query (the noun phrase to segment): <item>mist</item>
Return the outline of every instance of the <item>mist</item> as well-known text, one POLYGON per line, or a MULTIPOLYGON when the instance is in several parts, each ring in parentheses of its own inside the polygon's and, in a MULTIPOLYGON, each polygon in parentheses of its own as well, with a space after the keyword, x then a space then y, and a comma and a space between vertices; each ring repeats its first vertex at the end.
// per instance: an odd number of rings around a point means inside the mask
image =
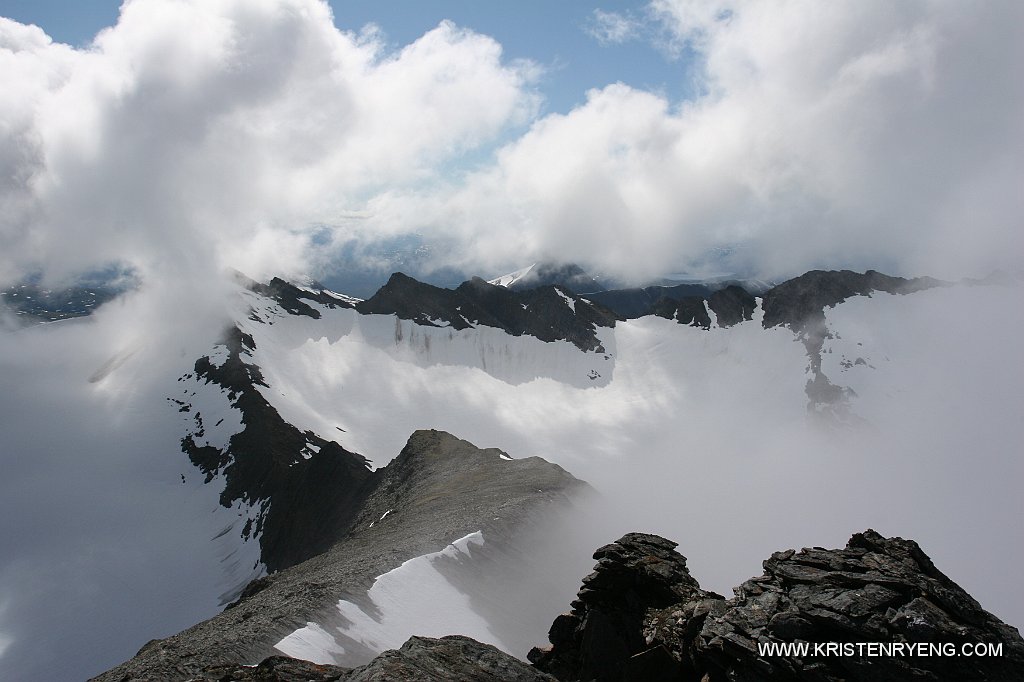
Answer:
POLYGON ((659 533, 676 541, 703 586, 723 593, 759 572, 760 562, 776 550, 809 546, 842 547, 850 535, 868 528, 917 540, 941 568, 999 616, 1016 625, 1024 622, 1024 604, 1005 568, 1021 559, 1015 520, 1023 510, 1017 490, 1023 466, 1014 453, 1022 435, 1021 367, 1011 353, 1024 327, 1017 285, 940 288, 904 296, 884 294, 852 299, 827 313, 834 337, 826 343, 823 365, 833 383, 854 389, 846 419, 826 419, 807 411, 807 352, 795 334, 785 328, 763 329, 756 320, 727 329, 700 330, 655 317, 623 322, 601 338, 613 361, 550 364, 551 345, 484 329, 456 332, 404 324, 400 342, 391 316, 359 316, 351 311, 326 311, 323 321, 290 320, 262 347, 257 327, 255 358, 271 387, 264 392, 287 419, 368 456, 380 467, 399 451, 407 434, 418 428, 445 429, 482 447, 499 447, 515 457, 538 455, 559 464, 594 486, 603 497, 564 530, 604 544, 633 529, 659 533), (595 366, 601 379, 578 386, 565 376, 575 371, 584 378, 595 366), (467 351, 448 354, 445 345, 468 347, 467 351), (492 359, 513 358, 506 366, 492 359))
POLYGON ((4 473, 0 491, 0 621, 0 677, 7 679, 78 679, 96 674, 134 654, 149 638, 169 635, 217 612, 220 596, 250 577, 247 568, 224 561, 235 547, 231 539, 213 540, 232 513, 218 506, 217 491, 205 485, 181 452, 182 417, 168 401, 176 377, 190 369, 197 354, 205 354, 226 326, 228 311, 203 307, 201 299, 188 311, 161 306, 167 299, 146 289, 106 305, 93 316, 0 333, 0 428, 4 473), (174 335, 157 333, 156 318, 175 330, 174 335))

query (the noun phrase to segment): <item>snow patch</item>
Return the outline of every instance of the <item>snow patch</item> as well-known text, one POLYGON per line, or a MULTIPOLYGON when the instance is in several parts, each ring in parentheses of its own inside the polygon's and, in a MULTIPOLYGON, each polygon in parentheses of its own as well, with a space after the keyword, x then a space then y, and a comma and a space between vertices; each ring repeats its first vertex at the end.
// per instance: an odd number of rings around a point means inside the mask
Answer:
POLYGON ((333 664, 351 667, 363 664, 382 651, 399 648, 411 635, 438 637, 448 634, 459 633, 508 651, 483 618, 472 609, 469 597, 456 589, 438 568, 444 559, 473 560, 472 547, 484 544, 482 532, 478 531, 458 539, 441 551, 410 559, 397 568, 377 577, 363 598, 338 601, 337 608, 342 625, 334 626, 312 622, 285 637, 275 645, 276 651, 320 664, 333 664))
POLYGON ((508 288, 525 277, 536 265, 536 263, 527 267, 488 281, 490 284, 508 288))
POLYGON ((575 315, 576 310, 575 307, 575 300, 556 287, 555 290, 558 295, 564 300, 566 304, 572 311, 575 315))
POLYGON ((335 299, 354 305, 355 305, 363 301, 365 299, 358 298, 332 291, 325 289, 321 292, 335 299))

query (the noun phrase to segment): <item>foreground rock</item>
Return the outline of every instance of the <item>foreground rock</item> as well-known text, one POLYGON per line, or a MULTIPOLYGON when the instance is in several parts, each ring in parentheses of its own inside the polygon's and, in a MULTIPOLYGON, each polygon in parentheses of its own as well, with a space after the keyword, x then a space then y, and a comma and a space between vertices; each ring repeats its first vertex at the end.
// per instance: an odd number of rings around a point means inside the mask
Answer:
POLYGON ((630 534, 596 552, 597 567, 585 580, 571 612, 556 619, 549 633, 551 648, 531 650, 530 661, 561 680, 692 680, 696 682, 775 680, 867 681, 882 680, 1024 680, 1024 642, 1017 631, 983 609, 971 596, 938 570, 914 541, 883 537, 871 530, 853 536, 844 550, 809 549, 779 552, 764 562, 764 576, 743 582, 732 600, 701 590, 686 568, 686 559, 674 551, 675 544, 653 535, 630 534), (858 642, 932 646, 930 655, 855 655, 858 642), (999 656, 964 656, 962 646, 1001 645, 999 656), (759 646, 808 642, 807 652, 759 652, 759 646), (854 647, 842 655, 828 655, 818 644, 854 647), (939 646, 946 655, 935 655, 934 646, 939 646))
POLYGON ((281 656, 268 658, 257 666, 212 666, 193 678, 195 682, 380 682, 393 680, 407 682, 431 682, 439 680, 459 680, 465 682, 554 682, 555 678, 543 673, 489 645, 461 636, 447 636, 439 639, 412 637, 399 649, 385 652, 366 665, 352 670, 328 665, 318 665, 281 656))

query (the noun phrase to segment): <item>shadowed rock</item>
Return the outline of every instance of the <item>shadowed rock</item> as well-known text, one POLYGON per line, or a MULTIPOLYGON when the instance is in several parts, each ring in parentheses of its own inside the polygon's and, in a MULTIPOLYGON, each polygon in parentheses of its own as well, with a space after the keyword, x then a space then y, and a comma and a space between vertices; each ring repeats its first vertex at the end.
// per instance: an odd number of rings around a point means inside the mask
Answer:
POLYGON ((455 289, 445 289, 422 283, 401 273, 395 273, 373 297, 356 305, 357 311, 363 314, 393 314, 402 319, 408 319, 425 326, 450 326, 457 330, 479 325, 501 329, 514 336, 529 335, 546 342, 566 340, 585 351, 604 352, 596 335, 596 327, 613 327, 617 318, 613 313, 580 298, 568 290, 549 285, 520 292, 490 284, 478 278, 465 282, 455 289))

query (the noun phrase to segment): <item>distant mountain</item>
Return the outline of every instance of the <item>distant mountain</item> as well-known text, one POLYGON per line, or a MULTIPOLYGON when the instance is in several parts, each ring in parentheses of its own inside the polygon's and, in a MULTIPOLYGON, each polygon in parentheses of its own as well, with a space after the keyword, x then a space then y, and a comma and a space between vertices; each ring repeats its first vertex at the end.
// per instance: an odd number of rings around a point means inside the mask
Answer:
POLYGON ((759 280, 719 279, 704 281, 693 281, 678 283, 665 283, 641 287, 614 289, 588 294, 587 299, 606 307, 625 319, 632 319, 651 314, 660 314, 657 310, 664 311, 665 307, 658 304, 663 300, 680 301, 686 299, 699 299, 708 300, 715 292, 725 289, 740 289, 752 296, 759 295, 771 288, 768 284, 759 280))
POLYGON ((35 284, 18 284, 0 291, 0 301, 26 324, 51 322, 90 315, 94 310, 119 295, 123 291, 116 288, 104 286, 79 286, 57 289, 47 289, 35 284))
POLYGON ((592 276, 575 264, 536 263, 523 269, 489 280, 490 284, 516 290, 525 290, 547 286, 556 285, 577 294, 588 294, 605 291, 604 287, 592 276))
POLYGON ((445 289, 421 283, 400 273, 395 273, 374 296, 356 305, 356 311, 365 314, 393 314, 402 319, 410 319, 421 325, 442 326, 463 329, 476 325, 498 328, 514 336, 529 335, 546 342, 564 340, 571 342, 582 350, 603 352, 596 331, 597 327, 613 327, 616 318, 613 314, 581 298, 561 285, 543 285, 520 289, 498 286, 476 278, 462 284, 455 289, 445 289))
POLYGON ((44 287, 40 276, 34 275, 0 289, 0 307, 5 306, 25 325, 51 322, 90 315, 99 307, 136 286, 138 282, 132 272, 117 268, 109 268, 84 275, 73 284, 57 287, 44 287))

